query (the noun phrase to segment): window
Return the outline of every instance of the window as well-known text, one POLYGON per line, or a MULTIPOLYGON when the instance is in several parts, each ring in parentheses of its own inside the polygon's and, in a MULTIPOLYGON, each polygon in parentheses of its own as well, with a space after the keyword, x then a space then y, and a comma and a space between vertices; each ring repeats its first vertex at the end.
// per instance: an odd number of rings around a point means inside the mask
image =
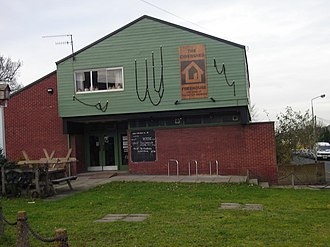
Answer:
POLYGON ((120 91, 124 89, 123 72, 123 68, 116 68, 98 69, 93 70, 79 71, 75 72, 75 80, 76 92, 80 92, 97 91, 101 90, 102 91, 106 90, 109 91, 120 91))

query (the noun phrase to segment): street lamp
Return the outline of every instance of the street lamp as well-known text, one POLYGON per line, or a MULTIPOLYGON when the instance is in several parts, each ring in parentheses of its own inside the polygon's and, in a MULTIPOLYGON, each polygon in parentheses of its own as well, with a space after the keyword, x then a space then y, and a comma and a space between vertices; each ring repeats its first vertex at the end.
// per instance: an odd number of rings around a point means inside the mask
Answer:
MULTIPOLYGON (((318 98, 324 98, 325 96, 325 94, 321 94, 323 95, 320 95, 311 99, 311 104, 312 116, 313 132, 313 143, 317 142, 316 141, 316 116, 314 116, 313 101, 314 100, 318 98)), ((315 162, 317 162, 317 156, 316 151, 313 147, 315 159, 315 162)))
POLYGON ((320 95, 311 99, 311 104, 312 116, 313 122, 314 120, 314 113, 313 104, 313 100, 317 99, 318 98, 324 98, 325 96, 325 94, 321 94, 323 95, 320 95))

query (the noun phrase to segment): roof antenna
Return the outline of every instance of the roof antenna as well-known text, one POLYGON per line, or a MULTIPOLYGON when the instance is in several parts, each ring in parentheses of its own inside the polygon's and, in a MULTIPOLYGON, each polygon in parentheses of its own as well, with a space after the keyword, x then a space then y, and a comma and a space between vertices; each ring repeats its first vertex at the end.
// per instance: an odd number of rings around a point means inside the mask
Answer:
POLYGON ((75 59, 73 53, 74 55, 73 39, 73 35, 71 34, 64 34, 62 35, 50 35, 42 36, 42 38, 49 38, 66 37, 70 37, 70 41, 55 42, 56 45, 66 45, 70 44, 71 45, 71 49, 73 60, 75 59))

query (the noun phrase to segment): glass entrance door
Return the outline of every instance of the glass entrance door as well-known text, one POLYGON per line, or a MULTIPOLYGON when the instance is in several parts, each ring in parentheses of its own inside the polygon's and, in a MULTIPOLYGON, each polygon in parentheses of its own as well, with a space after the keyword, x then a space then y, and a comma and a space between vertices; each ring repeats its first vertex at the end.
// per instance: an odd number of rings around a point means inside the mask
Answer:
POLYGON ((104 157, 104 165, 107 166, 114 166, 116 165, 115 160, 115 145, 114 138, 113 136, 105 135, 104 137, 103 135, 103 139, 104 157))
POLYGON ((98 136, 89 136, 89 143, 88 141, 89 147, 89 167, 92 168, 96 168, 100 166, 100 149, 101 151, 100 144, 100 137, 98 136))
POLYGON ((89 150, 89 165, 88 170, 91 171, 116 170, 118 169, 118 168, 116 164, 115 149, 115 139, 114 135, 108 134, 95 134, 89 136, 88 146, 89 150))

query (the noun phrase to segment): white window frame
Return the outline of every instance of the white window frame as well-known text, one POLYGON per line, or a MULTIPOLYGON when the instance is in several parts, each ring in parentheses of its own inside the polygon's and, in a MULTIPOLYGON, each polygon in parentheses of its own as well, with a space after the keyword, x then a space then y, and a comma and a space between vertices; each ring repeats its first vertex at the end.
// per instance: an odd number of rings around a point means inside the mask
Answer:
POLYGON ((122 67, 112 67, 108 68, 100 68, 94 69, 78 70, 74 72, 74 82, 75 92, 78 94, 88 93, 92 93, 111 92, 124 91, 124 68, 122 67), (109 81, 108 83, 108 71, 112 71, 114 70, 121 70, 121 81, 122 87, 120 88, 110 88, 98 90, 99 89, 93 89, 93 77, 92 72, 96 72, 100 71, 105 72, 106 80, 106 84, 108 88, 109 81), (85 73, 88 72, 90 77, 90 85, 89 89, 80 91, 78 91, 77 84, 77 74, 80 73, 85 73))

